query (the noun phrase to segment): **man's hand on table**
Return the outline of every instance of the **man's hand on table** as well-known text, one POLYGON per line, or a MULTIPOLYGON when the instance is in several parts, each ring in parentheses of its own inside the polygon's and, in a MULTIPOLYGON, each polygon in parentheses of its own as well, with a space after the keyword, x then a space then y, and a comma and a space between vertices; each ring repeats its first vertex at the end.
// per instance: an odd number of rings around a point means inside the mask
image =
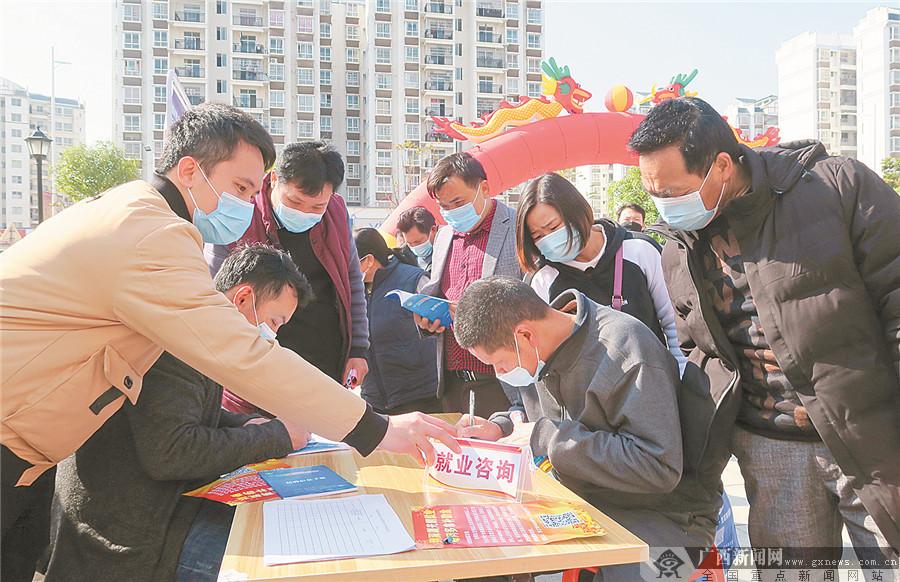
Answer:
POLYGON ((475 438, 488 441, 496 441, 503 437, 502 431, 499 425, 481 417, 475 416, 473 426, 470 426, 470 416, 466 414, 457 422, 456 427, 461 438, 475 438))
POLYGON ((431 465, 435 460, 435 453, 434 448, 429 439, 434 439, 440 441, 456 453, 460 452, 459 444, 452 438, 457 436, 457 428, 444 421, 419 412, 405 414, 388 417, 389 425, 386 433, 378 448, 389 452, 409 454, 414 457, 420 466, 431 465), (423 463, 423 453, 425 458, 423 463))

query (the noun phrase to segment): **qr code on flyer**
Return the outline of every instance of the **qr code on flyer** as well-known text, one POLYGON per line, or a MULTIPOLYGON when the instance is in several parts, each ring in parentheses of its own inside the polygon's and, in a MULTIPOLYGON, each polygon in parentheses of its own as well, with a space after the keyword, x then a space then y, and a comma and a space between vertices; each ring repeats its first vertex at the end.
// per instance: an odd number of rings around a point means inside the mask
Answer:
POLYGON ((551 528, 562 528, 582 524, 583 520, 578 517, 574 511, 569 511, 559 514, 539 514, 538 517, 544 527, 551 528))

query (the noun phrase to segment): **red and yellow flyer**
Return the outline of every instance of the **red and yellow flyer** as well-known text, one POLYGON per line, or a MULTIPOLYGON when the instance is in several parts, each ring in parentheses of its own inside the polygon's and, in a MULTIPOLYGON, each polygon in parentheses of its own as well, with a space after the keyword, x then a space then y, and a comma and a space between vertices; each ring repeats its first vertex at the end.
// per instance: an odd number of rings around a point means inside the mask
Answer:
POLYGON ((229 473, 210 483, 183 494, 187 496, 200 497, 227 504, 232 506, 250 502, 280 499, 279 495, 258 475, 259 471, 283 468, 287 468, 291 466, 274 458, 263 462, 247 465, 229 473))
POLYGON ((538 502, 467 505, 443 505, 413 508, 412 514, 416 547, 420 549, 458 547, 477 547, 539 545, 571 539, 606 535, 606 531, 582 508, 569 502, 538 502))

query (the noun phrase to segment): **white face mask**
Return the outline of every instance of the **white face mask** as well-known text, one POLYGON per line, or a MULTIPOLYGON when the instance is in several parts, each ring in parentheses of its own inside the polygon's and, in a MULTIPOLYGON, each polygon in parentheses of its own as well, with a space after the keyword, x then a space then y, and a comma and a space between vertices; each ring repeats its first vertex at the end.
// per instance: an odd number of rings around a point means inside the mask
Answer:
POLYGON ((267 322, 260 323, 257 314, 255 302, 255 292, 251 290, 253 294, 252 299, 252 307, 254 316, 260 337, 265 340, 274 343, 277 337, 277 333, 271 329, 267 322))
POLYGON ((536 370, 533 374, 523 367, 521 361, 517 339, 517 337, 514 333, 514 342, 516 349, 518 366, 512 370, 503 374, 497 374, 497 379, 512 386, 521 387, 526 387, 536 383, 545 364, 540 358, 537 348, 535 346, 535 351, 537 362, 536 370))

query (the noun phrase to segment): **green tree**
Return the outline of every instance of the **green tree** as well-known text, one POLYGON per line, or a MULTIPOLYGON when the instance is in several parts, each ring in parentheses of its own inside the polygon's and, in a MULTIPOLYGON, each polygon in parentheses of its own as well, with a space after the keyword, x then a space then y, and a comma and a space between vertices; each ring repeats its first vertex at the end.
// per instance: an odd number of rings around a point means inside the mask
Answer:
POLYGON ((887 158, 882 161, 883 178, 886 183, 891 186, 900 195, 900 158, 892 158, 887 158))
POLYGON ((139 161, 126 159, 123 151, 110 142, 100 142, 91 147, 84 145, 75 146, 64 150, 55 166, 56 188, 75 202, 97 195, 112 187, 137 179, 139 175, 139 161))
POLYGON ((659 216, 650 196, 646 192, 642 185, 639 167, 630 167, 627 171, 625 177, 610 184, 608 191, 608 203, 609 215, 613 220, 617 219, 616 212, 623 204, 633 203, 640 205, 645 211, 645 225, 649 226, 658 221, 659 216))

